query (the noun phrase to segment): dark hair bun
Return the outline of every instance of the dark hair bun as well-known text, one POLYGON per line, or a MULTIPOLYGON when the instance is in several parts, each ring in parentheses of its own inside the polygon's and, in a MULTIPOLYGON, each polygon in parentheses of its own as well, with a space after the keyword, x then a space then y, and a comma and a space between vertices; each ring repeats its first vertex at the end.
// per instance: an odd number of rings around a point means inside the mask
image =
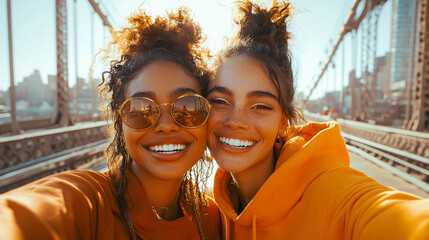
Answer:
POLYGON ((188 8, 182 7, 173 12, 168 12, 167 17, 158 16, 155 18, 147 14, 142 10, 131 15, 128 19, 128 26, 119 31, 113 33, 113 41, 120 55, 133 55, 141 53, 147 53, 153 50, 162 49, 168 52, 178 54, 188 61, 200 60, 201 54, 205 51, 200 48, 200 44, 203 40, 201 28, 193 20, 188 8))
POLYGON ((237 37, 239 40, 252 41, 278 47, 287 46, 287 43, 290 38, 290 32, 287 31, 287 21, 291 14, 292 7, 289 3, 283 2, 279 4, 277 1, 273 1, 273 6, 268 10, 261 7, 249 1, 239 1, 239 11, 241 14, 239 18, 234 21, 238 24, 239 30, 237 37))

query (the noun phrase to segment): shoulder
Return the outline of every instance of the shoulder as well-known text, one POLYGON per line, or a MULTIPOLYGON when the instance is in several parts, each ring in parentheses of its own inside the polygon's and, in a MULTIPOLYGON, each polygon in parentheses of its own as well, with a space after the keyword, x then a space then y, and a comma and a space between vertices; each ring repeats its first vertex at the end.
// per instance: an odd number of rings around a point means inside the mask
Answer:
POLYGON ((392 191, 392 189, 386 186, 380 184, 373 179, 367 176, 363 173, 350 167, 346 166, 338 166, 327 171, 319 175, 312 183, 310 187, 314 188, 318 188, 329 189, 332 191, 353 191, 354 187, 370 186, 371 185, 385 187, 392 191))
POLYGON ((68 215, 76 217, 81 215, 85 217, 96 215, 97 209, 104 208, 115 208, 115 202, 114 193, 110 185, 107 173, 102 173, 86 170, 72 170, 48 176, 0 195, 0 207, 5 206, 9 206, 11 211, 21 212, 22 216, 32 214, 41 218, 48 216, 59 219, 67 218, 68 215))
POLYGON ((382 184, 367 176, 363 173, 350 167, 337 167, 320 175, 320 176, 315 179, 309 188, 310 192, 320 193, 323 192, 323 196, 331 199, 333 204, 344 203, 349 203, 351 204, 358 200, 361 204, 365 202, 368 204, 375 201, 379 202, 379 200, 386 199, 384 200, 390 199, 391 200, 395 199, 406 200, 417 200, 421 198, 411 194, 397 190, 391 187, 382 184))
POLYGON ((99 221, 99 216, 104 216, 100 225, 111 218, 108 213, 110 208, 114 207, 113 196, 109 183, 107 174, 90 171, 86 171, 72 170, 46 177, 33 182, 0 195, 0 222, 9 223, 0 227, 0 231, 5 230, 8 237, 4 239, 16 239, 18 235, 26 238, 45 239, 61 238, 62 239, 78 239, 83 236, 94 239, 94 229, 91 227, 93 222, 99 221), (4 229, 15 229, 8 232, 4 229))
POLYGON ((103 188, 110 184, 109 177, 107 173, 103 173, 90 170, 71 170, 65 172, 49 176, 45 178, 40 180, 40 182, 45 183, 62 185, 67 186, 67 185, 83 187, 88 187, 103 188))
POLYGON ((30 200, 35 199, 41 200, 44 199, 49 203, 51 198, 64 203, 83 199, 91 201, 95 201, 112 194, 108 176, 107 173, 103 173, 87 170, 71 170, 68 171, 48 176, 25 185, 12 190, 1 195, 2 198, 12 197, 15 196, 24 197, 30 200))
POLYGON ((45 177, 22 187, 32 187, 32 185, 41 186, 65 188, 77 188, 82 190, 89 188, 98 189, 105 188, 109 183, 109 179, 107 173, 102 173, 90 170, 72 170, 52 175, 45 177))

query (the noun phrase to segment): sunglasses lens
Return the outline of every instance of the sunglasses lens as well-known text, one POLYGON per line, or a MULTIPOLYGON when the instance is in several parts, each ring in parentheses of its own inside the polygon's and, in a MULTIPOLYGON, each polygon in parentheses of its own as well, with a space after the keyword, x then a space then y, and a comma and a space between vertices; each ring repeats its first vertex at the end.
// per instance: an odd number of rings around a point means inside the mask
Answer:
POLYGON ((135 98, 127 102, 123 107, 121 111, 122 116, 126 125, 134 129, 145 129, 150 127, 155 124, 159 115, 159 110, 154 103, 146 99, 139 98, 135 98))
POLYGON ((173 117, 177 123, 183 126, 188 127, 196 127, 202 125, 207 119, 209 112, 209 106, 207 102, 204 98, 196 96, 186 96, 179 99, 175 102, 173 106, 172 113, 173 117))

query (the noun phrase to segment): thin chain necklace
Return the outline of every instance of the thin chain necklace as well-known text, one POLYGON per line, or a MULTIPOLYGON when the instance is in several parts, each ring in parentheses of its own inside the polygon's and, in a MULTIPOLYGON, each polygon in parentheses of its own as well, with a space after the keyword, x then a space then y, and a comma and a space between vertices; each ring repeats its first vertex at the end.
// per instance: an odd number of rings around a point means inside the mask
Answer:
POLYGON ((180 197, 180 188, 178 192, 178 193, 175 199, 174 199, 170 205, 166 206, 156 206, 149 202, 150 205, 153 212, 157 218, 158 219, 163 219, 169 221, 175 220, 177 217, 179 211, 180 203, 179 199, 180 197))
MULTIPOLYGON (((191 203, 195 217, 195 218, 197 225, 198 232, 201 240, 205 240, 203 231, 200 219, 199 212, 197 209, 194 194, 190 193, 191 203)), ((134 227, 131 220, 128 207, 126 207, 124 211, 124 214, 126 222, 129 228, 130 234, 130 238, 133 240, 137 240, 137 238, 136 234, 134 230, 134 227)), ((177 199, 179 199, 181 193, 182 187, 180 187, 177 199)), ((158 213, 156 211, 154 212, 155 216, 160 217, 158 213)), ((178 210, 180 202, 178 202, 178 206, 177 210, 178 210)), ((152 208, 152 204, 150 204, 151 206, 152 208)), ((177 211, 176 214, 177 216, 177 211)))

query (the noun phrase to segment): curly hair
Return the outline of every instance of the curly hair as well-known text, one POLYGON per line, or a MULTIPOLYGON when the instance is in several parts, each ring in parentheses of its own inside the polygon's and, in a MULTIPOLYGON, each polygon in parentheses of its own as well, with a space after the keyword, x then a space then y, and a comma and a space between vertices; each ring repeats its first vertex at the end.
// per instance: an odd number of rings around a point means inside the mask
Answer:
MULTIPOLYGON (((192 77, 198 81, 202 95, 205 96, 211 72, 207 68, 205 61, 209 56, 209 51, 201 47, 201 43, 205 40, 202 36, 201 28, 193 21, 187 8, 181 7, 173 12, 167 12, 167 16, 153 18, 141 10, 131 15, 128 19, 128 26, 112 33, 113 39, 104 51, 106 60, 110 60, 110 70, 103 72, 100 95, 108 104, 105 110, 107 119, 113 121, 109 132, 111 141, 105 152, 106 157, 116 193, 116 200, 121 213, 121 219, 128 227, 130 237, 134 239, 135 235, 130 218, 126 199, 127 189, 127 182, 126 173, 132 160, 127 151, 123 135, 122 120, 117 110, 124 101, 127 87, 132 80, 141 72, 144 67, 153 62, 166 60, 173 62, 183 67, 192 77)), ((207 180, 212 172, 212 163, 205 154, 185 175, 181 187, 181 192, 185 195, 185 199, 194 206, 194 212, 200 234, 202 237, 202 232, 199 220, 199 210, 202 204, 207 204, 204 194, 207 180)))
POLYGON ((295 90, 291 54, 288 47, 288 42, 291 38, 291 35, 287 28, 287 24, 292 14, 292 8, 290 4, 286 2, 278 3, 274 0, 272 7, 268 10, 249 1, 237 1, 239 14, 235 21, 238 27, 236 35, 231 39, 227 48, 221 51, 215 64, 215 69, 228 59, 237 56, 247 56, 258 60, 264 68, 270 80, 274 85, 278 93, 280 105, 285 116, 286 116, 290 126, 297 124, 302 118, 295 105, 294 100, 295 90))

